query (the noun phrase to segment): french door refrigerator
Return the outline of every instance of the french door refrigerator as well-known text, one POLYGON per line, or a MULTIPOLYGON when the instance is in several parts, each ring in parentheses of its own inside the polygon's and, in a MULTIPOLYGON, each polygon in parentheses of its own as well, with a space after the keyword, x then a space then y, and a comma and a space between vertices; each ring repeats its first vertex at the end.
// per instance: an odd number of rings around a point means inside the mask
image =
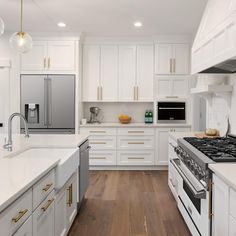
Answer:
MULTIPOLYGON (((32 133, 75 133, 75 75, 21 75, 21 113, 26 117, 31 134, 32 133)), ((21 131, 24 132, 24 127, 22 122, 21 127, 21 131)))

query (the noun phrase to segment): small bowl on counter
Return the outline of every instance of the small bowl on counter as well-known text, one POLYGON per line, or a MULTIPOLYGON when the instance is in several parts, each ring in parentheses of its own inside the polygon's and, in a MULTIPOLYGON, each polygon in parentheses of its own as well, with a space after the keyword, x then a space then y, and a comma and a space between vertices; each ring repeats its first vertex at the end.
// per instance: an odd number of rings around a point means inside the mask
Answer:
POLYGON ((119 120, 121 124, 129 124, 131 122, 132 118, 128 116, 122 115, 118 117, 119 120))

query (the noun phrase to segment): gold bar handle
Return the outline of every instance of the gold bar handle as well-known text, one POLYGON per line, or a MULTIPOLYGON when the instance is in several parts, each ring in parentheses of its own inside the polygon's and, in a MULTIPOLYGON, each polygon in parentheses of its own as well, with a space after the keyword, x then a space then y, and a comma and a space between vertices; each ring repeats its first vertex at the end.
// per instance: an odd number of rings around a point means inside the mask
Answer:
POLYGON ((144 131, 128 131, 128 133, 144 133, 144 131))
POLYGON ((13 222, 16 223, 28 212, 28 209, 24 209, 26 210, 20 211, 19 212, 18 216, 17 216, 13 218, 12 219, 13 222))
POLYGON ((52 199, 50 199, 48 200, 46 205, 41 208, 42 211, 45 212, 46 212, 50 205, 53 203, 54 199, 53 197, 52 199))
POLYGON ((133 91, 134 89, 133 94, 134 92, 133 96, 134 102, 136 99, 136 87, 134 85, 133 91))
POLYGON ((103 100, 103 89, 101 85, 100 90, 100 100, 103 100))
POLYGON ((49 69, 51 65, 51 61, 49 56, 48 61, 48 67, 49 69))
POLYGON ((90 131, 90 133, 106 133, 106 131, 90 131))
POLYGON ((172 58, 170 58, 170 73, 172 73, 172 58))
POLYGON ((128 159, 137 160, 142 160, 146 158, 142 157, 128 157, 128 159))
POLYGON ((89 159, 99 160, 103 160, 107 158, 105 157, 89 157, 89 159))
POLYGON ((176 59, 174 57, 173 62, 174 70, 173 68, 174 71, 172 72, 176 73, 176 59))
POLYGON ((53 183, 49 183, 51 184, 47 184, 42 190, 46 192, 53 186, 53 183))
POLYGON ((73 201, 73 191, 72 187, 73 189, 72 185, 72 183, 67 190, 69 194, 69 199, 67 203, 69 206, 70 207, 72 205, 73 201))
POLYGON ((136 86, 136 100, 139 100, 139 88, 140 87, 136 86))
POLYGON ((106 144, 106 142, 90 142, 90 144, 106 144))
POLYGON ((101 99, 100 98, 100 94, 99 85, 97 88, 97 100, 101 99))
POLYGON ((44 70, 46 67, 46 58, 44 58, 44 70))
POLYGON ((128 142, 128 144, 146 144, 143 142, 128 142))
POLYGON ((166 96, 166 98, 178 98, 178 96, 166 96))

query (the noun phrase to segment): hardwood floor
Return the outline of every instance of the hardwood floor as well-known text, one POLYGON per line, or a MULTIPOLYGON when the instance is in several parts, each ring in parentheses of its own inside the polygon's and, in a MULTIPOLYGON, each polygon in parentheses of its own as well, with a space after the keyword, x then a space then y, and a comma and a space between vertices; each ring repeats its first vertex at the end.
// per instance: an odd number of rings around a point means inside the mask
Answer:
POLYGON ((167 171, 92 171, 90 175, 90 185, 86 195, 86 199, 70 231, 69 236, 191 236, 177 208, 176 203, 167 185, 167 171))

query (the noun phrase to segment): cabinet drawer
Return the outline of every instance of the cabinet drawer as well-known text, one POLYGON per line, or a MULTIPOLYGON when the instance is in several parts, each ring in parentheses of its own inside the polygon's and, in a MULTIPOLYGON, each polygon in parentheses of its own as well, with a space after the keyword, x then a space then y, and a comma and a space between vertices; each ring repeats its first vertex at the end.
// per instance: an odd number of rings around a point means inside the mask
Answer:
POLYGON ((230 208, 230 213, 235 220, 236 220, 236 191, 235 191, 232 189, 230 189, 230 203, 229 210, 230 208))
POLYGON ((35 209, 48 195, 54 188, 55 184, 55 174, 54 170, 51 171, 38 182, 33 186, 33 209, 35 209))
POLYGON ((142 137, 136 136, 118 136, 118 146, 117 144, 118 149, 125 150, 130 150, 134 149, 135 150, 140 149, 138 150, 149 149, 154 149, 154 137, 152 136, 140 136, 142 137))
POLYGON ((235 236, 236 234, 236 221, 231 215, 229 218, 229 236, 235 236))
POLYGON ((81 133, 87 133, 91 135, 116 135, 116 128, 80 128, 81 133))
POLYGON ((178 198, 178 175, 179 175, 176 170, 174 166, 170 163, 169 162, 168 178, 168 184, 177 202, 178 198))
POLYGON ((119 128, 117 132, 119 136, 120 135, 154 135, 155 131, 154 132, 154 128, 119 128))
POLYGON ((33 235, 32 228, 32 216, 30 216, 26 221, 18 230, 14 235, 15 236, 31 236, 33 235))
POLYGON ((12 235, 22 224, 30 215, 32 212, 32 189, 30 189, 12 204, 4 211, 0 214, 0 227, 1 231, 0 235, 12 235))
POLYGON ((91 147, 91 150, 112 149, 116 149, 116 136, 91 136, 89 139, 89 143, 91 147))
POLYGON ((174 148, 177 147, 177 144, 173 139, 169 138, 168 148, 169 156, 169 161, 171 159, 178 158, 177 154, 175 153, 174 148))
POLYGON ((117 155, 117 161, 118 165, 154 165, 154 151, 119 151, 117 155))
POLYGON ((117 165, 116 164, 116 151, 90 151, 90 155, 89 159, 90 165, 101 166, 117 165))

